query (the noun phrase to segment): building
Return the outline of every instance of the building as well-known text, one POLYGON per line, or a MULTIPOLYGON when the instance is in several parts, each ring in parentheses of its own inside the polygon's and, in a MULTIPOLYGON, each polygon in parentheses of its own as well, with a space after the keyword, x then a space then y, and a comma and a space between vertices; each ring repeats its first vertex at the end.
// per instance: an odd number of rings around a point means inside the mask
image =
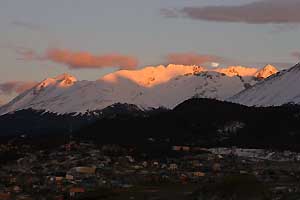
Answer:
POLYGON ((169 170, 174 171, 178 169, 178 165, 174 163, 173 163, 169 165, 169 170))
POLYGON ((74 198, 81 194, 85 192, 85 189, 80 187, 73 187, 75 188, 71 188, 69 191, 70 197, 73 198, 74 198))

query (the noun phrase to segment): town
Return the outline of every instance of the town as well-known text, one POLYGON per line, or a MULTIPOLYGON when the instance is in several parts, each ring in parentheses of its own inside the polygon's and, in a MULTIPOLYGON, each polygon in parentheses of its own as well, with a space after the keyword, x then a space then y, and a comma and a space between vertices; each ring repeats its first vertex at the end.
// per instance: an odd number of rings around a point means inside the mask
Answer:
POLYGON ((218 187, 224 187, 228 193, 231 189, 220 183, 230 181, 230 188, 239 183, 239 190, 243 190, 243 195, 262 195, 262 199, 300 199, 300 154, 287 151, 273 151, 232 148, 205 148, 186 146, 171 146, 169 151, 173 154, 159 157, 150 157, 144 153, 139 153, 134 149, 117 145, 97 145, 90 142, 82 142, 70 141, 54 148, 42 150, 33 150, 29 144, 1 144, 0 149, 1 156, 11 155, 11 152, 18 152, 17 156, 8 158, 0 164, 0 200, 34 200, 109 199, 113 200, 138 199, 152 200, 167 199, 213 199, 218 199, 218 191, 222 192, 220 188, 216 191, 209 191, 209 186, 219 184, 218 187))

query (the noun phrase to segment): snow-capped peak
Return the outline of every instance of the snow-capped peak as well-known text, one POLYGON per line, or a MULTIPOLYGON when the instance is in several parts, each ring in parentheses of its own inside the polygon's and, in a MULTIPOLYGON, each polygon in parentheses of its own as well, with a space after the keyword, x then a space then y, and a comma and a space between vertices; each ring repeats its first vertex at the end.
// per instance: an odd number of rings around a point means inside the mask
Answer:
POLYGON ((137 70, 122 70, 109 74, 105 76, 100 79, 101 80, 112 83, 116 83, 119 79, 127 79, 141 86, 146 87, 150 87, 167 82, 173 78, 174 78, 181 75, 188 74, 193 74, 201 72, 206 70, 202 67, 193 65, 189 66, 185 65, 180 65, 170 64, 167 66, 160 65, 158 66, 150 66, 137 70))
POLYGON ((63 74, 61 75, 57 77, 56 76, 56 81, 57 79, 59 83, 59 87, 67 87, 71 86, 76 82, 77 82, 76 76, 75 78, 74 76, 67 74, 63 74))
POLYGON ((77 80, 74 76, 64 73, 64 74, 57 76, 53 78, 47 78, 40 83, 35 87, 35 90, 42 90, 47 87, 54 85, 57 87, 68 87, 73 85, 77 80))
POLYGON ((256 73, 255 76, 258 78, 264 79, 272 75, 277 73, 278 71, 278 69, 272 65, 269 64, 267 65, 256 73))
POLYGON ((278 71, 274 66, 270 65, 266 65, 265 67, 261 69, 248 67, 242 66, 229 66, 225 68, 219 68, 212 70, 221 73, 223 73, 230 77, 235 76, 243 76, 241 77, 249 76, 256 77, 262 79, 266 78, 272 75, 277 73, 278 71))
MULTIPOLYGON (((236 95, 228 99, 228 100, 233 102, 251 106, 278 106, 289 103, 300 104, 300 93, 299 89, 300 81, 300 64, 298 64, 288 70, 281 71, 267 79, 265 79, 252 87, 243 91, 236 95)), ((266 69, 274 70, 270 65, 266 69)))
POLYGON ((60 75, 59 75, 54 78, 54 79, 58 81, 71 80, 74 82, 75 82, 78 80, 73 76, 69 74, 65 73, 60 75))
POLYGON ((225 74, 226 75, 231 77, 236 76, 252 76, 259 70, 256 68, 254 68, 242 66, 229 66, 225 68, 220 68, 214 69, 214 71, 225 74))

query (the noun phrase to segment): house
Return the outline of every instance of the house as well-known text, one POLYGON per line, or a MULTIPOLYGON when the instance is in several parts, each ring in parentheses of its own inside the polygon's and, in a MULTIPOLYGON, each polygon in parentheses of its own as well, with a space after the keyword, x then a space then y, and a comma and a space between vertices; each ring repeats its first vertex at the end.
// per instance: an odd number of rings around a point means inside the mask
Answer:
POLYGON ((55 180, 57 183, 62 181, 64 178, 65 177, 55 177, 55 180))
POLYGON ((158 167, 159 165, 160 164, 156 161, 154 161, 153 164, 154 167, 158 167))
POLYGON ((187 184, 188 180, 188 176, 184 174, 181 174, 180 176, 180 180, 182 184, 187 184))
POLYGON ((183 151, 187 152, 190 151, 190 147, 188 146, 173 146, 172 149, 174 151, 183 151))
POLYGON ((59 195, 55 197, 55 200, 64 200, 64 196, 63 195, 59 195))
POLYGON ((142 166, 146 168, 148 165, 148 164, 145 160, 142 164, 142 166))
POLYGON ((134 164, 133 169, 142 169, 143 167, 139 165, 135 165, 134 164))
POLYGON ((96 167, 76 167, 74 168, 73 168, 67 172, 66 176, 70 177, 69 178, 73 177, 73 179, 82 178, 86 177, 95 176, 96 174, 96 167))
POLYGON ((197 172, 193 172, 193 176, 196 177, 204 177, 205 175, 205 173, 198 171, 197 172))
POLYGON ((201 164, 199 160, 192 160, 191 163, 193 167, 201 167, 202 166, 202 162, 201 164))
POLYGON ((221 167, 220 163, 214 163, 212 167, 212 171, 215 173, 219 173, 221 171, 221 167))
POLYGON ((131 156, 126 156, 126 157, 130 163, 131 163, 135 162, 134 158, 131 156))
POLYGON ((161 167, 162 169, 166 169, 167 168, 167 164, 162 164, 161 167))
POLYGON ((199 147, 192 147, 191 151, 196 152, 204 152, 202 153, 206 152, 210 152, 209 151, 207 148, 199 147))
POLYGON ((94 167, 77 167, 75 168, 76 172, 86 174, 95 174, 96 168, 94 167))
POLYGON ((67 180, 73 180, 75 178, 71 175, 67 174, 66 177, 67 180))
POLYGON ((15 200, 33 200, 33 199, 30 195, 20 194, 22 195, 17 195, 15 198, 15 200))
POLYGON ((14 192, 17 193, 21 192, 21 188, 18 186, 14 186, 13 189, 14 192))
POLYGON ((85 192, 85 189, 81 187, 74 187, 70 189, 69 192, 71 198, 77 197, 76 196, 81 194, 85 192))
POLYGON ((174 163, 171 163, 169 166, 169 170, 174 171, 178 169, 178 165, 174 163))

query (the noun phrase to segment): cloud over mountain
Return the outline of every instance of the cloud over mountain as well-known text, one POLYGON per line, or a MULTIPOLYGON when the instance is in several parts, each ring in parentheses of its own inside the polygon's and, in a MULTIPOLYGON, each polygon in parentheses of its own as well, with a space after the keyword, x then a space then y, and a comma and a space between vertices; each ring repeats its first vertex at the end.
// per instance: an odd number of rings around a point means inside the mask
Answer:
MULTIPOLYGON (((182 14, 186 17, 193 19, 210 21, 223 22, 235 22, 253 24, 300 24, 300 0, 259 0, 258 1, 246 4, 235 6, 222 6, 220 5, 216 6, 194 7, 184 7, 177 12, 178 16, 182 14)), ((164 11, 164 13, 175 13, 170 11, 168 12, 164 11)))
POLYGON ((21 55, 23 60, 31 60, 50 61, 66 65, 71 69, 93 69, 111 67, 119 67, 122 69, 133 69, 137 67, 139 61, 135 57, 131 56, 123 55, 115 53, 111 54, 95 55, 91 53, 83 51, 75 51, 67 49, 53 48, 47 49, 45 53, 41 54, 36 53, 33 49, 21 48, 17 49, 17 53, 21 55))
POLYGON ((170 63, 174 64, 191 65, 200 65, 209 62, 213 62, 220 61, 221 59, 220 57, 212 55, 205 55, 193 53, 171 53, 166 56, 166 59, 169 64, 170 63))
POLYGON ((25 82, 27 81, 7 81, 9 82, 0 83, 0 94, 6 95, 10 95, 14 93, 20 94, 21 93, 33 87, 37 84, 37 82, 31 81, 25 82))

